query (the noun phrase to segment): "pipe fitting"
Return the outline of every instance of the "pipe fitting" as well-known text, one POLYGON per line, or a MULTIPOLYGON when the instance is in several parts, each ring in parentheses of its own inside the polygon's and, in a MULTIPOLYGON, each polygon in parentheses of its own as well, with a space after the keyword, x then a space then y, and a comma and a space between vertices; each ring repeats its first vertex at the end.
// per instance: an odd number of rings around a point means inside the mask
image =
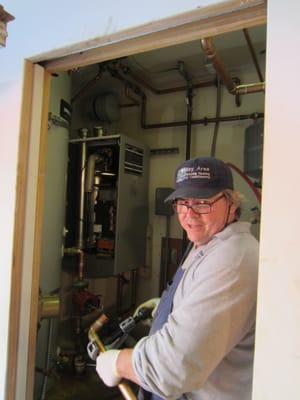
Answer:
POLYGON ((66 248, 65 247, 64 252, 66 255, 79 255, 78 272, 79 281, 82 281, 84 277, 84 251, 78 248, 66 248))
POLYGON ((235 95, 241 95, 259 92, 263 92, 265 89, 265 83, 263 82, 258 83, 241 85, 237 85, 227 72, 222 64, 220 59, 217 54, 213 41, 213 39, 209 37, 210 38, 205 38, 201 39, 201 44, 207 58, 213 65, 218 75, 230 94, 235 95))
POLYGON ((45 318, 49 318, 58 317, 60 313, 60 297, 57 295, 52 295, 46 294, 48 295, 41 295, 39 299, 39 320, 45 318))

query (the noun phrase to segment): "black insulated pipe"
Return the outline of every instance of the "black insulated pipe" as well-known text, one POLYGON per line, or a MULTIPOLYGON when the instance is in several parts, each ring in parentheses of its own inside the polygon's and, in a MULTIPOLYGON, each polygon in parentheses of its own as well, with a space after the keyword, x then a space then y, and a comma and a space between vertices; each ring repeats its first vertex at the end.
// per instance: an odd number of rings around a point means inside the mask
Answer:
POLYGON ((187 112, 186 131, 186 160, 190 159, 191 139, 192 119, 193 99, 193 93, 192 89, 189 88, 188 90, 187 97, 187 112))
MULTIPOLYGON (((187 126, 187 121, 178 121, 162 123, 157 123, 149 124, 146 122, 147 116, 147 98, 145 94, 141 88, 137 85, 127 78, 116 69, 112 67, 108 69, 112 76, 116 78, 125 83, 130 90, 141 98, 141 127, 144 129, 150 129, 167 128, 187 126)), ((199 125, 201 124, 206 125, 210 123, 235 121, 251 119, 255 120, 264 117, 264 113, 258 113, 256 112, 251 114, 235 115, 216 118, 209 118, 205 117, 201 119, 190 120, 190 125, 199 125)), ((240 85, 241 88, 244 85, 240 85)), ((246 88, 243 90, 247 90, 246 88)))
MULTIPOLYGON (((205 117, 201 119, 196 119, 191 121, 191 125, 195 125, 200 124, 206 125, 210 123, 223 122, 237 121, 251 119, 255 120, 259 118, 263 118, 264 117, 264 113, 254 113, 250 114, 247 114, 227 116, 216 118, 209 118, 205 117)), ((186 121, 179 121, 175 122, 164 123, 152 124, 146 124, 142 127, 145 129, 168 128, 175 127, 186 126, 186 121)))
POLYGON ((217 81, 217 91, 216 110, 216 120, 214 128, 212 143, 211 150, 211 157, 215 157, 217 141, 218 134, 220 121, 221 107, 221 90, 220 79, 218 76, 217 81))
POLYGON ((186 132, 186 160, 190 159, 191 137, 192 122, 193 102, 193 95, 194 97, 192 81, 186 69, 185 65, 183 61, 179 61, 178 64, 178 70, 181 76, 185 79, 187 86, 187 92, 186 96, 187 110, 186 132))

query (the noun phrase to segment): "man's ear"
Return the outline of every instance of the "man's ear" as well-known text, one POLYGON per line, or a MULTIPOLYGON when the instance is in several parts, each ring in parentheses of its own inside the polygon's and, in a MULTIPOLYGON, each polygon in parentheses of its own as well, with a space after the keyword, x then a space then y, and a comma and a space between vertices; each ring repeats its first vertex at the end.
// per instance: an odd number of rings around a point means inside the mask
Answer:
POLYGON ((236 212, 238 208, 238 206, 231 202, 229 204, 230 209, 229 214, 230 217, 234 217, 236 216, 236 212))

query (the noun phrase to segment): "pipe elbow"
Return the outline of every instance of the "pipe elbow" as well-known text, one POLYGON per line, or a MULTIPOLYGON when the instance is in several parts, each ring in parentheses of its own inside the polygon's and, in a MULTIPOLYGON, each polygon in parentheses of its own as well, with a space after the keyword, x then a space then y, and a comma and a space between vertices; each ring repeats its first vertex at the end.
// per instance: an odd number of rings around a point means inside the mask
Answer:
POLYGON ((213 60, 216 56, 216 51, 213 43, 212 38, 208 37, 210 38, 202 38, 201 40, 201 44, 207 58, 211 60, 212 58, 213 60))

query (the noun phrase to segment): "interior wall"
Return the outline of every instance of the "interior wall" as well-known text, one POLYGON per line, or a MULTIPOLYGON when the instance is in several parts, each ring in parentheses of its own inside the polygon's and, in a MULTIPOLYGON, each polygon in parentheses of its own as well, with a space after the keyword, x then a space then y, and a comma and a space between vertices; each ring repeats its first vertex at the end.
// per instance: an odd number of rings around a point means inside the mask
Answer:
MULTIPOLYGON (((44 296, 56 291, 61 285, 61 263, 63 254, 63 250, 65 218, 65 199, 67 172, 69 130, 65 127, 56 125, 50 121, 47 138, 46 164, 45 177, 45 197, 43 217, 41 247, 40 270, 40 294, 44 296)), ((44 369, 51 355, 55 354, 58 324, 57 319, 53 319, 51 329, 51 337, 49 337, 50 327, 50 319, 39 318, 37 338, 36 367, 44 369), (50 353, 47 354, 48 341, 50 344, 50 353)), ((49 111, 53 116, 58 117, 60 114, 60 104, 61 98, 70 103, 71 87, 71 80, 66 72, 55 79, 52 78, 49 111)), ((34 398, 40 398, 45 378, 40 372, 35 374, 35 379, 34 398)), ((48 383, 49 388, 49 380, 47 377, 48 383)))
MULTIPOLYGON (((73 105, 72 137, 77 137, 79 128, 86 127, 92 132, 94 126, 102 125, 106 134, 124 134, 148 145, 150 149, 179 147, 179 154, 150 155, 149 190, 149 218, 146 261, 147 273, 139 275, 139 283, 138 300, 140 301, 159 294, 159 285, 161 258, 161 240, 166 234, 166 217, 155 215, 155 189, 161 187, 174 187, 174 174, 177 167, 185 158, 185 145, 186 127, 181 127, 150 129, 142 129, 140 121, 140 107, 122 107, 120 120, 109 124, 91 120, 89 114, 91 99, 96 95, 109 90, 120 95, 120 103, 124 104, 130 102, 122 97, 119 81, 109 77, 97 83, 83 94, 73 105)), ((243 171, 244 165, 244 146, 245 130, 254 120, 243 120, 232 122, 220 123, 216 152, 216 156, 235 165, 243 171)), ((146 124, 179 121, 186 120, 186 110, 185 91, 177 93, 161 95, 155 95, 144 89, 147 96, 147 111, 146 124)), ((248 114, 256 112, 264 112, 264 93, 257 93, 241 97, 241 106, 236 108, 235 97, 228 93, 226 88, 222 86, 221 93, 221 116, 248 114)), ((196 89, 193 101, 193 119, 215 116, 216 102, 216 87, 196 89)), ((214 124, 192 126, 191 157, 206 156, 210 155, 214 124)), ((245 198, 243 219, 250 220, 252 216, 250 209, 258 205, 257 200, 249 186, 233 171, 237 191, 241 191, 245 198)), ((175 216, 171 216, 170 237, 175 238, 182 238, 182 231, 175 216)), ((243 83, 257 82, 257 75, 251 70, 238 74, 243 83)), ((74 75, 72 88, 73 96, 78 93, 88 79, 82 76, 83 81, 74 75)), ((253 225, 253 233, 258 236, 259 227, 253 225)))

